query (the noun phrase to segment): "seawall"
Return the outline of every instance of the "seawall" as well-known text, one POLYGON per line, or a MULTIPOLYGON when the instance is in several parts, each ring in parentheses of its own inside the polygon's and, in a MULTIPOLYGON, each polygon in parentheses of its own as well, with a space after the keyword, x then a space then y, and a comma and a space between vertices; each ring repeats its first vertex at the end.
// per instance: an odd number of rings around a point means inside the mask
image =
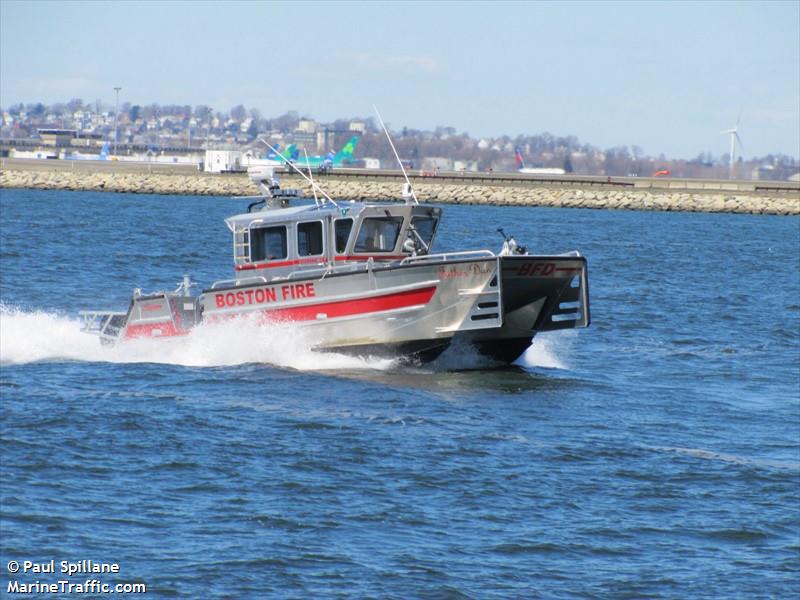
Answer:
POLYGON ((258 188, 244 175, 212 175, 184 169, 179 171, 166 169, 150 172, 143 170, 132 172, 92 172, 85 170, 36 170, 8 169, 0 171, 0 188, 16 188, 62 190, 105 191, 127 193, 180 195, 251 195, 259 193, 258 188))
MULTIPOLYGON (((800 215, 800 192, 754 192, 711 190, 642 189, 633 187, 600 189, 577 185, 516 185, 501 181, 496 185, 453 182, 451 178, 445 182, 429 177, 414 180, 414 189, 419 201, 442 203, 641 210, 800 215)), ((88 164, 66 169, 62 161, 40 161, 41 165, 20 165, 6 166, 0 169, 0 188, 77 190, 190 195, 253 195, 260 192, 245 174, 208 174, 185 168, 156 165, 150 168, 119 165, 93 169, 88 164)), ((319 179, 319 184, 333 199, 372 200, 395 200, 400 196, 400 179, 379 180, 340 178, 334 173, 319 179)), ((282 175, 281 182, 284 188, 301 188, 309 198, 313 195, 309 185, 299 176, 282 175)))
MULTIPOLYGON (((588 189, 565 187, 517 187, 506 185, 463 185, 414 182, 414 191, 419 201, 456 204, 478 204, 553 207, 732 213, 791 215, 800 215, 800 194, 769 195, 738 192, 688 192, 642 190, 633 188, 619 189, 588 189)), ((398 198, 400 190, 398 183, 337 181, 327 177, 320 185, 334 199, 366 199, 389 200, 398 198)), ((299 187, 311 194, 310 186, 299 177, 283 177, 282 187, 299 187)))

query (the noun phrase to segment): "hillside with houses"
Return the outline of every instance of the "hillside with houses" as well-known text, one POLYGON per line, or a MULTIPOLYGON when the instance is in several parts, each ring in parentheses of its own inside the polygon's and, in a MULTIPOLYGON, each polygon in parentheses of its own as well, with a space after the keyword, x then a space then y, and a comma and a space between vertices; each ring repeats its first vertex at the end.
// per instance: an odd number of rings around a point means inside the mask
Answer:
MULTIPOLYGON (((207 149, 235 149, 261 155, 267 151, 260 138, 275 146, 295 144, 311 155, 323 154, 342 145, 354 134, 361 137, 356 157, 360 166, 393 168, 395 161, 378 125, 372 117, 341 118, 327 124, 293 111, 274 117, 263 116, 259 110, 237 105, 223 112, 204 105, 143 105, 121 104, 118 111, 100 102, 86 103, 78 98, 54 105, 20 104, 0 108, 0 151, 6 155, 15 150, 35 148, 45 144, 98 148, 107 143, 113 145, 116 154, 161 154, 200 153, 207 149), (43 131, 67 133, 60 142, 42 135, 43 131)), ((391 129, 398 152, 406 164, 415 168, 446 171, 515 171, 515 150, 519 147, 527 168, 557 170, 578 175, 649 176, 658 173, 681 177, 721 179, 734 175, 737 179, 787 180, 797 176, 800 166, 799 158, 788 156, 738 157, 731 171, 728 154, 716 155, 702 153, 692 159, 675 159, 662 155, 654 156, 635 145, 601 149, 574 136, 545 133, 477 138, 443 125, 431 131, 403 127, 391 129)))

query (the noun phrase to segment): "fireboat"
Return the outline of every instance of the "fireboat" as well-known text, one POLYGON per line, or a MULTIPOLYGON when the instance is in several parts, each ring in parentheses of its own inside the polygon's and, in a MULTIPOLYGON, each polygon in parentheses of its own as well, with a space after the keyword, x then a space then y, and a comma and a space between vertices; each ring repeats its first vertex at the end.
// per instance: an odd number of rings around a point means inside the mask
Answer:
POLYGON ((400 203, 333 201, 314 180, 312 172, 290 165, 311 184, 315 199, 301 199, 298 190, 282 190, 273 168, 250 168, 250 178, 259 185, 262 194, 244 198, 253 200, 245 212, 225 219, 232 236, 233 278, 217 281, 197 295, 191 294, 192 283, 187 275, 174 291, 145 293, 135 289, 126 312, 81 311, 82 331, 98 335, 103 343, 116 344, 139 338, 169 338, 186 335, 199 325, 243 318, 254 327, 288 323, 304 328, 314 350, 370 357, 390 357, 417 364, 432 361, 453 342, 470 343, 479 353, 505 364, 518 359, 540 332, 587 327, 590 323, 587 260, 578 251, 548 255, 529 254, 512 236, 505 236, 500 253, 484 249, 436 253, 433 248, 443 208, 418 202, 407 175, 400 203))

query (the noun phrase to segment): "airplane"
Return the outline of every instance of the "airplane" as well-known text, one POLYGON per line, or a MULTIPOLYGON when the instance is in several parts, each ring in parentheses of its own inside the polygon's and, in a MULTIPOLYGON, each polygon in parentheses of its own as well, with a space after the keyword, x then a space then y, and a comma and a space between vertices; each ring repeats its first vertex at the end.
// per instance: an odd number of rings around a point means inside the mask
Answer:
POLYGON ((280 152, 281 145, 277 142, 274 147, 276 149, 272 150, 267 150, 263 158, 270 159, 276 159, 278 155, 280 152))
POLYGON ((280 152, 280 145, 274 146, 277 153, 273 151, 269 151, 265 158, 272 160, 296 160, 299 155, 299 151, 296 146, 296 144, 288 145, 283 152, 280 152))
POLYGON ((565 170, 561 168, 548 168, 544 167, 538 168, 526 168, 524 162, 521 149, 518 145, 515 149, 515 161, 518 173, 530 174, 549 175, 565 175, 565 170))
MULTIPOLYGON (((250 167, 274 167, 281 166, 288 162, 294 162, 300 154, 295 144, 291 144, 282 151, 280 151, 280 146, 276 145, 273 149, 268 148, 262 158, 255 155, 245 154, 242 160, 243 166, 250 167)), ((262 143, 266 144, 265 140, 259 139, 262 143)))
POLYGON ((334 167, 339 167, 354 161, 353 154, 359 142, 359 136, 353 136, 338 152, 330 151, 326 156, 319 156, 299 157, 293 161, 297 166, 306 167, 323 167, 327 168, 334 167))
POLYGON ((110 148, 108 141, 103 144, 103 145, 99 154, 84 154, 80 152, 74 152, 65 156, 66 159, 71 160, 109 160, 110 148))

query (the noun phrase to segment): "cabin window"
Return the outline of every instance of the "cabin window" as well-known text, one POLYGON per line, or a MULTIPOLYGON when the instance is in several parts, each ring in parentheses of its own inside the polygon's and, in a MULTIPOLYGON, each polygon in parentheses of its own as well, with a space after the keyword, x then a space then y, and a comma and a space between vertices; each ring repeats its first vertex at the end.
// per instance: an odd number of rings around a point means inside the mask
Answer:
POLYGON ((343 218, 341 219, 336 219, 334 223, 336 243, 336 252, 340 254, 345 252, 352 228, 353 224, 353 219, 349 218, 343 218))
POLYGON ((318 221, 299 223, 297 227, 298 256, 315 256, 323 254, 323 231, 322 222, 318 221))
MULTIPOLYGON (((436 218, 424 216, 416 216, 412 218, 411 225, 423 242, 429 251, 434 234, 436 230, 437 222, 436 218)), ((412 232, 411 235, 418 244, 418 241, 412 232)))
POLYGON ((287 230, 285 226, 277 226, 261 228, 251 229, 250 241, 251 249, 251 261, 255 262, 267 260, 283 259, 288 256, 287 247, 287 230))
POLYGON ((373 217, 365 218, 361 226, 355 248, 355 252, 392 252, 395 247, 399 233, 403 223, 403 217, 400 216, 396 217, 388 216, 386 217, 373 217))

